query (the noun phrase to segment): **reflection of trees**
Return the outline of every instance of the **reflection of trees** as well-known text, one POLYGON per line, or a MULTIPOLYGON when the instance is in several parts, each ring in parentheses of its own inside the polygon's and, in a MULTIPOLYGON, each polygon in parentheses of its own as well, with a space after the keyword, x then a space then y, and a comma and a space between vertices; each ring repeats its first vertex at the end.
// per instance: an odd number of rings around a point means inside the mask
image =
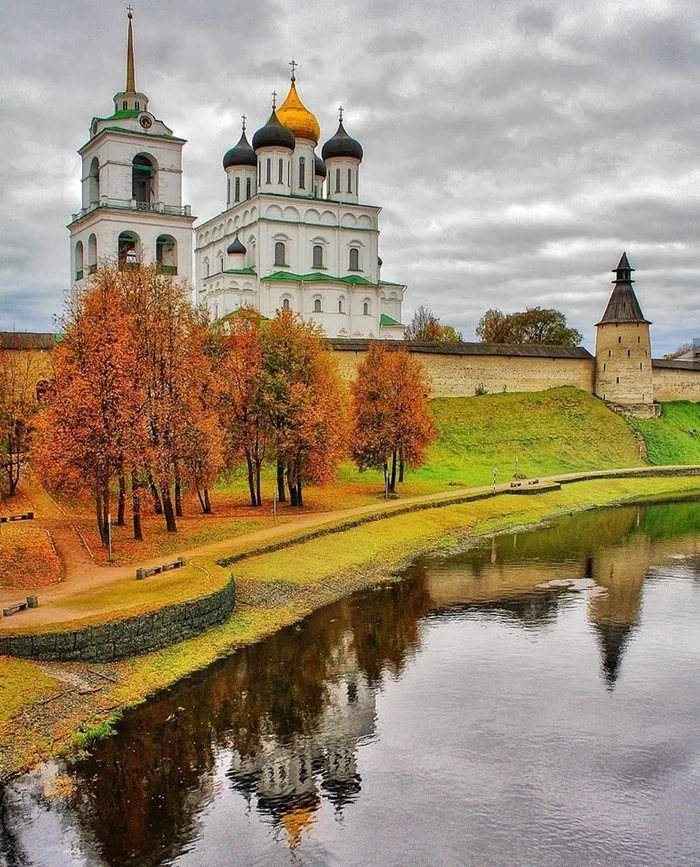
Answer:
POLYGON ((420 647, 419 619, 429 611, 431 602, 425 575, 417 575, 411 579, 381 588, 361 598, 352 608, 351 621, 354 647, 359 668, 366 676, 369 684, 379 684, 385 669, 395 676, 400 675, 408 656, 414 654, 420 647))
POLYGON ((12 822, 7 802, 7 789, 0 784, 0 866, 5 867, 27 867, 30 863, 21 846, 18 836, 12 828, 12 822))

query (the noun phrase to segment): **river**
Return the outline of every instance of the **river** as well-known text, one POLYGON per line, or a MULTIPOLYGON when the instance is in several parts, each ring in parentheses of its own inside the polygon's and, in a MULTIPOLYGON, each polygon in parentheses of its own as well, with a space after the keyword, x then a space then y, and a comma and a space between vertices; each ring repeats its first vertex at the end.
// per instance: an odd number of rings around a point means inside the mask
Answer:
POLYGON ((700 865, 700 503, 626 506, 567 517, 545 529, 494 536, 475 546, 418 559, 398 581, 328 607, 258 645, 246 649, 124 716, 115 734, 74 767, 45 766, 0 788, 0 865, 144 865, 460 865, 609 865, 613 866, 700 865))

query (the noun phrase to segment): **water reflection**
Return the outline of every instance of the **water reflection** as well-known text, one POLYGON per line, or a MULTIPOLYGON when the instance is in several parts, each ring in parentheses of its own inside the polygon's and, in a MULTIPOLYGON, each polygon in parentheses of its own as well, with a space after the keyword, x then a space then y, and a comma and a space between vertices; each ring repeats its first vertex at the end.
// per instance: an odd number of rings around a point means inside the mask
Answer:
POLYGON ((358 752, 377 738, 378 698, 387 679, 399 680, 420 651, 426 632, 444 621, 472 620, 544 636, 572 606, 585 606, 590 642, 598 644, 602 687, 610 691, 621 676, 625 652, 641 623, 645 580, 652 564, 682 562, 688 574, 700 560, 700 511, 694 503, 624 508, 568 517, 542 532, 501 535, 478 547, 416 561, 402 581, 317 612, 301 624, 237 655, 124 717, 118 733, 72 771, 76 791, 69 798, 51 802, 44 797, 41 776, 26 777, 0 793, 0 865, 52 863, 41 858, 51 834, 65 864, 166 865, 195 850, 204 836, 208 813, 229 792, 293 849, 299 847, 326 806, 338 817, 363 795, 358 752))

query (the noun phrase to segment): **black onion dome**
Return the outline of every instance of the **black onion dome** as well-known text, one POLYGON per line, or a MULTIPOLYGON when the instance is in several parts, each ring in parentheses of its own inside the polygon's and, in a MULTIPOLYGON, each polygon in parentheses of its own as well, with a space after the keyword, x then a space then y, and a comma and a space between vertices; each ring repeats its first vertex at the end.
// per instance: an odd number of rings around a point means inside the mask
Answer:
POLYGON ((257 159, 254 151, 246 137, 245 132, 243 132, 238 143, 227 151, 223 158, 223 165, 224 169, 235 166, 248 166, 257 167, 257 159))
POLYGON ((383 261, 381 257, 378 257, 378 266, 381 268, 383 264, 383 261))
POLYGON ((295 138, 293 133, 279 121, 274 108, 266 124, 254 133, 252 145, 255 151, 265 147, 282 147, 293 151, 295 147, 295 138))
POLYGON ((315 175, 325 178, 327 175, 327 169, 325 164, 323 160, 316 154, 314 154, 315 162, 314 161, 315 167, 315 175))
POLYGON ((335 135, 324 144, 322 151, 322 156, 324 161, 334 158, 348 157, 362 161, 363 157, 363 149, 360 143, 347 134, 341 121, 335 135))
POLYGON ((246 254, 246 248, 239 239, 237 235, 227 248, 227 254, 246 254))

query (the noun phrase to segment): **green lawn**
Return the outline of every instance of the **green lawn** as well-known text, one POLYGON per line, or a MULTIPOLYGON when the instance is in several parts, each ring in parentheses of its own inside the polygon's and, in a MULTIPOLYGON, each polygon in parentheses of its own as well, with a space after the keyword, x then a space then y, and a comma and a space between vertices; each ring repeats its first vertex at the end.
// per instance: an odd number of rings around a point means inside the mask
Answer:
POLYGON ((659 418, 644 420, 632 419, 631 424, 644 437, 647 447, 647 462, 652 465, 666 465, 700 463, 700 404, 685 401, 662 403, 662 413, 659 418))

